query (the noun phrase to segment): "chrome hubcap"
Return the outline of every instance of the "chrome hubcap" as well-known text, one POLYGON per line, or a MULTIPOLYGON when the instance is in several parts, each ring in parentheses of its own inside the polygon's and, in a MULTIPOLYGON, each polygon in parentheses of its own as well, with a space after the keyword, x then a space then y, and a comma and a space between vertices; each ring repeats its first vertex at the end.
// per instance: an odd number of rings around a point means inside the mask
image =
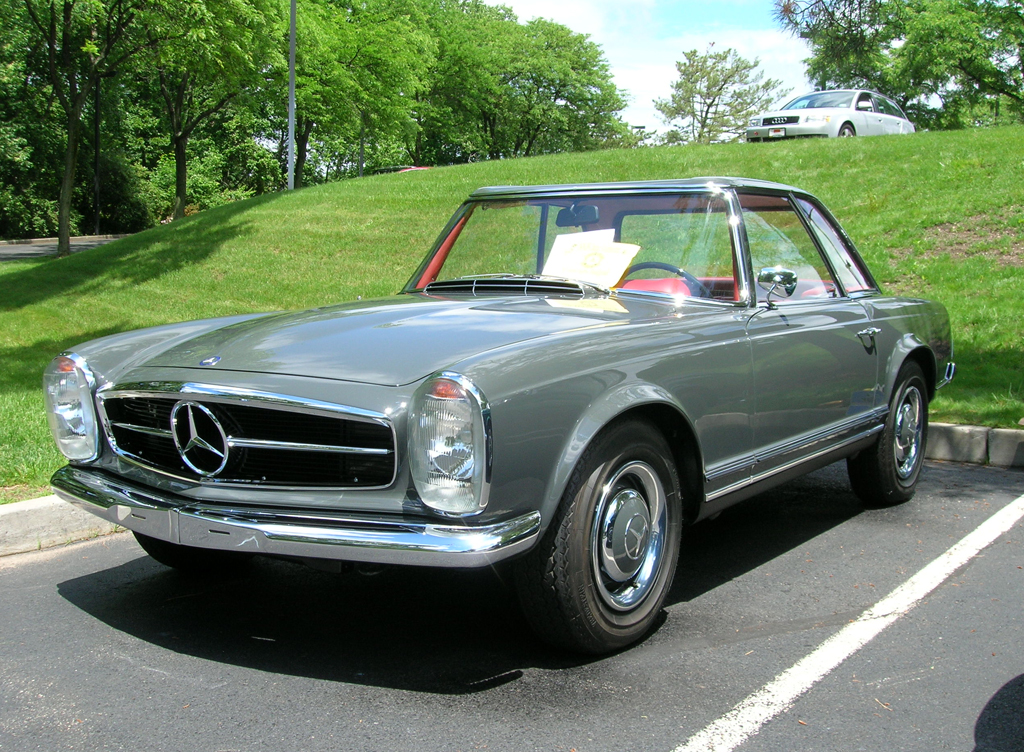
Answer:
POLYGON ((894 452, 896 463, 896 471, 899 478, 905 480, 913 474, 919 459, 923 432, 922 417, 922 395, 916 387, 911 386, 907 388, 897 409, 894 436, 894 452))
POLYGON ((626 464, 604 487, 596 509, 591 532, 592 565, 599 595, 608 606, 619 611, 627 611, 637 606, 649 593, 660 571, 666 524, 666 505, 664 488, 654 469, 642 461, 626 464))

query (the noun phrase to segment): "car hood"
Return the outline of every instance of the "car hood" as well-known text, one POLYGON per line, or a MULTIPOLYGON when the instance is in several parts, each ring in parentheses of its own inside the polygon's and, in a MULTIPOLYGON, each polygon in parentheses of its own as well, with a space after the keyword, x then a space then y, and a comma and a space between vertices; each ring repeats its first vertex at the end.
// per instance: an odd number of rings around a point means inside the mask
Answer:
MULTIPOLYGON (((178 342, 139 366, 267 373, 313 377, 385 385, 405 385, 487 350, 570 330, 623 324, 637 315, 638 303, 622 305, 611 299, 556 300, 534 297, 447 300, 420 295, 407 295, 392 299, 351 303, 299 312, 279 313, 231 323, 178 342)), ((669 312, 667 306, 642 305, 647 319, 660 307, 662 314, 669 312)))

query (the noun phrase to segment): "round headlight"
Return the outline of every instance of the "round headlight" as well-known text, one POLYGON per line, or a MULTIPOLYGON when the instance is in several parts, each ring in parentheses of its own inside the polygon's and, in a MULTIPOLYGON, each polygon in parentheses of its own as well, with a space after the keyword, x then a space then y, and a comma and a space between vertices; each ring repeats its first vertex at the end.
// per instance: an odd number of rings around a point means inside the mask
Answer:
POLYGON ((417 491, 424 504, 440 512, 462 515, 479 513, 487 503, 487 488, 489 481, 490 443, 489 411, 485 399, 470 381, 457 374, 446 373, 427 380, 415 395, 410 420, 409 450, 411 475, 417 491))
POLYGON ((71 461, 90 461, 97 457, 99 449, 98 421, 93 399, 93 391, 96 385, 95 378, 83 359, 73 353, 55 358, 45 370, 43 379, 44 397, 49 426, 59 450, 71 461))

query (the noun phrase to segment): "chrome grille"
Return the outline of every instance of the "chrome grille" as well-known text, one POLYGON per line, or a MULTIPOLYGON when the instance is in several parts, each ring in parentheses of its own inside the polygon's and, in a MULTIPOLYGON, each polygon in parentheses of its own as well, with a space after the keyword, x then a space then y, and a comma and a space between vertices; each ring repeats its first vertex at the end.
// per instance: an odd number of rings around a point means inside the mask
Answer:
POLYGON ((390 423, 382 417, 368 417, 368 413, 320 403, 289 402, 289 398, 265 395, 211 394, 205 387, 199 395, 186 390, 170 394, 115 390, 100 395, 101 414, 110 445, 119 456, 173 477, 206 483, 304 488, 380 488, 392 484, 396 471, 395 435, 390 423), (204 407, 221 426, 226 457, 223 468, 202 476, 183 459, 182 442, 176 443, 172 417, 176 406, 183 403, 204 407))

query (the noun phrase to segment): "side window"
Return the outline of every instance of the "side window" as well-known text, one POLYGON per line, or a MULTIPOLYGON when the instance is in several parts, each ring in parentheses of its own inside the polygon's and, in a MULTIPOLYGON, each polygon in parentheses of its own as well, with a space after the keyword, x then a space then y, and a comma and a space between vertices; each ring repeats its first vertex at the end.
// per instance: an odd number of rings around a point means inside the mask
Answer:
MULTIPOLYGON (((825 262, 790 202, 784 197, 740 194, 740 199, 755 280, 761 269, 779 266, 794 272, 799 282, 791 300, 803 300, 838 296, 838 290, 825 262)), ((759 302, 766 299, 767 291, 755 284, 759 302)))
POLYGON ((836 230, 816 205, 804 199, 797 200, 810 222, 812 229, 836 273, 840 283, 847 293, 874 289, 864 271, 851 254, 836 230))
POLYGON ((906 119, 904 114, 900 108, 891 100, 885 97, 879 96, 878 102, 883 112, 888 115, 902 119, 906 119))

